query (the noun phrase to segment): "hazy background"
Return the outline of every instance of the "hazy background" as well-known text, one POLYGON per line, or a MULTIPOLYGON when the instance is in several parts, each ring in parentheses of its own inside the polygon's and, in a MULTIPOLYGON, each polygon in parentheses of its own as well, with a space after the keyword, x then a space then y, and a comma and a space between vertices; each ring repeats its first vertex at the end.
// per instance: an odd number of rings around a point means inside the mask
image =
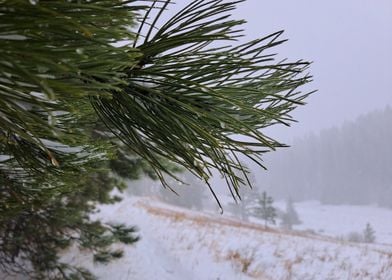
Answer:
POLYGON ((308 104, 292 113, 299 122, 289 129, 274 129, 273 134, 286 141, 291 143, 293 138, 306 135, 311 132, 317 132, 322 129, 341 124, 345 121, 354 119, 358 116, 376 109, 382 109, 388 104, 392 104, 392 80, 390 66, 392 59, 392 0, 345 0, 315 1, 305 0, 287 1, 279 0, 271 1, 249 0, 240 4, 234 15, 237 18, 245 18, 248 22, 245 27, 246 39, 256 38, 278 30, 285 30, 284 37, 290 40, 278 49, 281 58, 298 59, 304 59, 313 61, 310 71, 314 78, 314 82, 310 85, 309 89, 318 89, 318 92, 308 99, 308 104))
MULTIPOLYGON (((383 206, 392 207, 392 149, 390 143, 392 139, 392 80, 390 66, 392 59, 392 0, 373 1, 369 0, 323 1, 300 0, 294 1, 277 0, 273 1, 248 0, 239 4, 237 9, 233 11, 233 19, 245 19, 243 42, 262 37, 280 30, 285 30, 282 38, 289 40, 273 50, 278 53, 278 59, 286 58, 290 61, 301 59, 313 62, 309 70, 315 81, 304 87, 303 91, 319 90, 307 99, 307 104, 296 109, 292 115, 299 123, 293 123, 292 127, 274 126, 263 132, 292 147, 272 152, 264 157, 264 163, 268 168, 268 172, 249 162, 245 162, 252 170, 251 178, 257 188, 256 192, 267 190, 275 199, 318 200, 324 203, 357 204, 369 204, 376 203, 383 206)), ((161 195, 170 202, 183 203, 191 205, 204 197, 211 198, 211 194, 201 193, 197 194, 201 183, 184 173, 184 179, 196 187, 193 191, 182 186, 178 192, 183 195, 177 197, 165 192, 161 195)), ((217 176, 212 179, 213 189, 221 195, 228 193, 225 182, 217 176)), ((168 17, 190 1, 178 1, 163 18, 168 17)), ((150 182, 145 182, 142 192, 149 191, 150 182)))

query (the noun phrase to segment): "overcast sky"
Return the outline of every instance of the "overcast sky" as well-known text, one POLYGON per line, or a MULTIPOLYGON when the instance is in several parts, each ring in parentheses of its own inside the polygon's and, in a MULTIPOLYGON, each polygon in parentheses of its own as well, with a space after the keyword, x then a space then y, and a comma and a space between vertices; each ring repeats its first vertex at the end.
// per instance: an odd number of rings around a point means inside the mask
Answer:
POLYGON ((364 113, 377 109, 383 109, 387 104, 392 105, 392 78, 391 73, 392 51, 392 0, 340 0, 318 1, 303 0, 289 1, 277 0, 271 1, 249 0, 240 5, 238 9, 234 14, 235 18, 242 18, 248 21, 245 30, 248 39, 259 37, 278 30, 285 30, 284 37, 289 39, 285 46, 278 49, 282 58, 296 59, 301 58, 313 61, 311 72, 315 79, 310 88, 319 90, 308 101, 307 105, 299 109, 293 114, 299 123, 288 129, 280 129, 272 131, 281 139, 290 142, 293 137, 299 137, 311 132, 317 132, 321 129, 340 124, 347 120, 352 120, 364 113))

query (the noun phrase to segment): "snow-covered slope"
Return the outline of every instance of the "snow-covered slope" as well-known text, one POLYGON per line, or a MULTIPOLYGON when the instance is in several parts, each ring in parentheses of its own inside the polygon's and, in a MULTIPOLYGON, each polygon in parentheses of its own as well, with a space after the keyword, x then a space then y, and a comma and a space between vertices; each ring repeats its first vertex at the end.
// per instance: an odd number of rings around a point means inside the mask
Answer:
MULTIPOLYGON (((370 223, 375 231, 377 243, 387 243, 392 245, 392 210, 390 209, 378 207, 375 205, 324 205, 317 201, 306 201, 295 203, 295 207, 302 222, 301 225, 296 226, 296 229, 300 229, 305 230, 309 229, 332 237, 346 236, 351 232, 356 232, 360 233, 365 229, 366 223, 370 223)), ((285 209, 285 202, 277 202, 275 205, 281 209, 285 209)))
POLYGON ((138 225, 142 239, 133 246, 124 246, 125 254, 123 258, 107 265, 95 265, 84 255, 66 256, 76 263, 84 265, 89 268, 101 279, 135 279, 139 280, 148 279, 221 279, 302 279, 392 279, 392 248, 388 246, 357 244, 341 242, 331 238, 295 232, 286 232, 273 228, 266 229, 262 225, 251 223, 244 223, 218 215, 199 213, 169 206, 151 198, 125 198, 120 204, 101 207, 101 211, 98 215, 106 221, 138 225))

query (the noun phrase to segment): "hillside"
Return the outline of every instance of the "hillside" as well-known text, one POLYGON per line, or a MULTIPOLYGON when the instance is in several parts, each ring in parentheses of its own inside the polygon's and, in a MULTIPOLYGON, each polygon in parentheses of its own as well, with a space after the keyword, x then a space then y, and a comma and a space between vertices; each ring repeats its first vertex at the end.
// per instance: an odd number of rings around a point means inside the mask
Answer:
POLYGON ((302 279, 392 279, 392 248, 387 245, 371 245, 343 242, 330 238, 302 232, 285 232, 278 229, 266 228, 256 223, 244 223, 216 214, 202 214, 169 206, 151 198, 126 198, 119 204, 101 207, 101 211, 96 215, 110 222, 127 222, 131 225, 138 225, 142 239, 135 246, 125 248, 125 257, 108 265, 92 266, 90 258, 83 254, 69 253, 63 258, 90 267, 100 279, 189 279, 302 279))

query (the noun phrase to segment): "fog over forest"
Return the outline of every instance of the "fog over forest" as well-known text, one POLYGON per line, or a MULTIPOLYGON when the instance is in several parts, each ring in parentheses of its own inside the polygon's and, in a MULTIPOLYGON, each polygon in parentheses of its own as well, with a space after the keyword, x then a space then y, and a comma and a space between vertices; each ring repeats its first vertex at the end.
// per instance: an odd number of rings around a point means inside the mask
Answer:
POLYGON ((267 155, 265 162, 268 168, 268 172, 259 172, 255 174, 258 182, 258 188, 265 189, 277 198, 284 198, 291 197, 296 200, 302 200, 317 199, 324 203, 339 204, 343 203, 356 204, 366 204, 375 203, 381 206, 392 207, 392 149, 391 145, 392 133, 392 110, 389 106, 382 110, 375 111, 359 117, 354 121, 345 123, 341 126, 324 130, 317 134, 313 134, 303 138, 296 139, 291 147, 267 155))
MULTIPOLYGON (((289 148, 281 148, 274 152, 267 153, 264 158, 264 164, 267 170, 246 161, 243 163, 251 169, 249 176, 250 182, 254 187, 253 191, 245 185, 239 190, 243 200, 242 204, 246 204, 246 197, 255 197, 265 190, 276 200, 283 200, 292 199, 296 201, 316 200, 326 204, 350 204, 354 205, 369 204, 375 204, 385 207, 392 207, 392 147, 389 142, 392 137, 392 108, 388 106, 383 109, 365 114, 350 122, 346 122, 342 125, 323 130, 319 133, 309 134, 305 137, 295 139, 289 148)), ((170 179, 173 189, 177 194, 163 188, 159 183, 146 179, 133 184, 129 191, 135 195, 155 195, 167 202, 186 207, 199 209, 215 203, 209 192, 208 187, 202 182, 187 172, 181 172, 177 175, 187 184, 182 184, 170 179)), ((216 179, 215 184, 218 195, 221 199, 226 199, 224 194, 229 194, 222 181, 216 179)))

